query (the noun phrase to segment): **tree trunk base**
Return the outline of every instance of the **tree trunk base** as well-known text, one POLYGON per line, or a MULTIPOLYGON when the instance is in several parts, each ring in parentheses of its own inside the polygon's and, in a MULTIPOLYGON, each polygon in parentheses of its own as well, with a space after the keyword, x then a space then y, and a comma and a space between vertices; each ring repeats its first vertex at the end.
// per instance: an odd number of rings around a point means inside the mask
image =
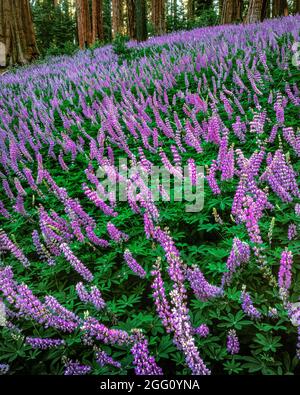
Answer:
POLYGON ((29 0, 1 0, 0 3, 2 11, 0 18, 0 66, 3 67, 11 66, 15 64, 25 65, 29 63, 34 59, 38 57, 39 53, 37 49, 29 0))

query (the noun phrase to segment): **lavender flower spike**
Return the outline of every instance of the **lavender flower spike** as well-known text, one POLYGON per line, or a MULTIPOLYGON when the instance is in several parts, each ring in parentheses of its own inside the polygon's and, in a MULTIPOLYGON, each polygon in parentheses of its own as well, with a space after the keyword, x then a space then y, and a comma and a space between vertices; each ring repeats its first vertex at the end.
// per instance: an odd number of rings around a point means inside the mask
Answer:
POLYGON ((145 270, 143 269, 133 257, 131 253, 127 248, 124 253, 124 258, 129 268, 136 274, 140 277, 143 278, 145 278, 146 274, 145 270))
POLYGON ((148 348, 148 342, 143 335, 140 330, 136 329, 137 330, 133 330, 132 339, 134 343, 133 347, 131 348, 131 352, 134 358, 133 363, 135 367, 135 371, 136 375, 163 375, 162 370, 156 363, 154 357, 150 356, 148 348))
POLYGON ((227 349, 228 353, 232 355, 237 354, 239 353, 240 347, 239 340, 238 338, 235 330, 229 330, 227 338, 227 349))
POLYGON ((244 289, 241 294, 242 308, 245 314, 251 318, 254 319, 259 319, 261 318, 261 314, 253 305, 250 295, 244 289))

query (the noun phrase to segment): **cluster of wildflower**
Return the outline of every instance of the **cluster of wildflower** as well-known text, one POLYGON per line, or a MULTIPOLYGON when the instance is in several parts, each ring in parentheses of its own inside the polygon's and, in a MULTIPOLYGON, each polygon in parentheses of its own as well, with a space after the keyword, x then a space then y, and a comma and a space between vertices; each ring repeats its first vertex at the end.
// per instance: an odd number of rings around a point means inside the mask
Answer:
POLYGON ((102 367, 106 366, 104 365, 109 365, 113 366, 117 368, 121 368, 121 364, 113 359, 113 358, 103 351, 102 352, 101 350, 96 352, 96 362, 102 367))
MULTIPOLYGON (((180 270, 175 277, 172 272, 174 284, 173 289, 170 293, 170 305, 167 299, 163 281, 161 276, 160 259, 157 259, 152 275, 155 277, 152 285, 154 298, 157 312, 167 332, 174 332, 174 342, 178 349, 184 353, 186 362, 193 374, 199 374, 203 375, 210 374, 210 372, 205 365, 195 345, 195 341, 193 337, 194 331, 191 324, 186 303, 186 290, 181 282, 184 278, 182 273, 180 270)), ((204 328, 201 329, 205 332, 204 328)))
POLYGON ((275 193, 280 197, 283 202, 290 202, 293 200, 293 196, 300 197, 300 194, 296 179, 296 175, 295 172, 290 164, 288 164, 284 156, 283 152, 279 149, 275 153, 273 157, 267 167, 265 171, 259 179, 263 181, 267 181, 270 186, 275 193))
POLYGON ((283 136, 285 139, 290 145, 294 150, 299 157, 300 155, 300 145, 299 134, 297 135, 295 135, 295 133, 292 127, 287 127, 283 128, 283 136))
POLYGON ((93 280, 93 276, 89 269, 87 269, 84 265, 73 253, 70 248, 66 243, 62 243, 59 247, 66 259, 71 265, 86 281, 90 282, 93 280))
POLYGON ((105 240, 98 237, 95 233, 92 227, 91 226, 87 226, 85 230, 86 230, 86 234, 89 240, 96 245, 102 247, 102 248, 106 248, 109 247, 109 242, 105 240))
POLYGON ((232 146, 229 150, 227 147, 227 139, 226 142, 222 147, 223 138, 220 147, 218 161, 219 159, 219 165, 221 172, 221 180, 228 180, 233 178, 235 169, 234 162, 234 149, 232 146))
POLYGON ((288 231, 288 239, 291 240, 295 239, 297 237, 298 231, 297 233, 297 228, 296 224, 292 223, 293 224, 289 224, 288 231))
POLYGON ((233 242, 233 246, 228 259, 226 263, 227 272, 223 275, 221 283, 223 287, 226 283, 226 285, 229 285, 232 279, 233 275, 239 267, 243 264, 248 262, 250 258, 250 248, 248 244, 239 240, 238 238, 234 238, 233 242))
POLYGON ((197 177, 197 167, 194 160, 191 158, 189 158, 188 161, 188 165, 189 175, 190 181, 192 185, 197 185, 198 182, 197 177))
POLYGON ((193 375, 210 375, 210 370, 206 366, 202 359, 196 346, 195 341, 193 337, 193 329, 191 325, 187 307, 183 301, 184 297, 176 288, 170 292, 170 295, 173 307, 171 310, 172 315, 171 319, 172 323, 172 327, 174 332, 174 342, 178 349, 182 351, 185 356, 185 360, 187 365, 191 370, 193 375))
POLYGON ((49 266, 53 266, 55 265, 55 261, 52 257, 50 253, 40 240, 40 238, 37 230, 34 230, 32 234, 32 237, 33 243, 40 258, 48 263, 49 266))
POLYGON ((117 242, 126 241, 128 240, 128 235, 120 231, 115 225, 110 222, 108 222, 107 225, 107 230, 109 235, 111 239, 117 242))
POLYGON ((175 282, 179 284, 183 284, 184 279, 184 275, 181 261, 179 251, 178 251, 172 238, 169 234, 168 229, 164 230, 163 231, 160 227, 156 227, 154 237, 160 244, 164 250, 166 259, 168 263, 168 272, 171 279, 175 282))
POLYGON ((235 330, 229 330, 227 338, 227 349, 228 353, 232 355, 237 354, 239 353, 240 347, 239 340, 238 338, 235 330))
POLYGON ((286 249, 282 252, 281 256, 280 265, 278 276, 278 285, 279 287, 287 292, 291 286, 292 272, 293 257, 292 252, 286 249))
POLYGON ((34 295, 27 285, 16 283, 13 279, 13 273, 10 266, 0 270, 0 289, 6 297, 7 301, 12 304, 18 310, 17 317, 20 318, 30 319, 46 327, 46 328, 51 327, 67 332, 73 332, 78 325, 78 318, 74 315, 61 307, 55 299, 50 296, 46 296, 44 304, 34 295), (2 276, 3 273, 6 277, 2 276))
POLYGON ((208 336, 210 332, 208 326, 205 324, 201 324, 201 325, 194 329, 194 334, 200 335, 199 336, 204 338, 208 336))
POLYGON ((141 331, 136 329, 137 330, 132 330, 131 341, 135 344, 131 348, 131 352, 134 358, 133 363, 135 367, 135 371, 136 375, 163 375, 162 370, 156 363, 154 357, 150 355, 148 347, 148 341, 143 335, 141 331))
POLYGON ((78 375, 85 375, 91 372, 91 367, 87 365, 83 365, 78 362, 70 361, 68 361, 65 367, 64 375, 68 375, 66 376, 73 375, 71 376, 78 375))
POLYGON ((10 213, 9 213, 5 207, 3 202, 0 199, 0 214, 7 219, 11 217, 10 213))
POLYGON ((156 308, 157 313, 168 333, 171 331, 170 324, 171 326, 171 315, 170 306, 166 296, 166 293, 163 280, 161 274, 161 260, 159 257, 156 261, 151 274, 154 278, 151 287, 153 290, 152 294, 156 308))
POLYGON ((25 267, 29 266, 29 262, 28 260, 20 249, 12 242, 4 231, 0 228, 0 250, 5 251, 10 251, 15 257, 18 261, 22 263, 25 267))
POLYGON ((221 296, 223 293, 222 289, 216 286, 210 284, 205 278, 203 274, 197 266, 192 269, 188 268, 186 272, 186 277, 189 282, 192 289, 196 297, 202 301, 206 301, 213 298, 221 296))
POLYGON ((96 207, 100 208, 103 212, 105 214, 109 216, 113 216, 113 217, 117 216, 117 213, 101 199, 100 198, 97 193, 97 192, 92 190, 85 184, 83 184, 83 189, 85 194, 88 198, 90 200, 94 203, 96 207))
POLYGON ((127 344, 129 340, 129 336, 127 332, 122 330, 116 329, 111 329, 100 323, 95 318, 91 317, 87 317, 83 322, 81 326, 81 330, 88 334, 91 338, 95 338, 97 340, 102 341, 106 344, 119 344, 117 345, 127 344))
POLYGON ((252 242, 258 244, 262 244, 262 240, 260 232, 259 223, 259 216, 257 210, 258 208, 256 203, 251 196, 247 196, 244 198, 244 202, 243 204, 244 208, 243 215, 243 221, 245 222, 249 237, 252 242))
POLYGON ((46 324, 48 320, 48 315, 46 310, 44 306, 37 297, 34 296, 32 292, 27 285, 23 284, 18 284, 16 287, 16 293, 17 291, 15 306, 25 318, 32 319, 41 324, 46 324))
POLYGON ((76 284, 76 291, 81 301, 85 302, 86 303, 92 303, 98 311, 104 308, 106 304, 102 297, 101 293, 96 286, 92 286, 90 292, 88 292, 82 282, 80 282, 76 284))
POLYGON ((65 341, 61 339, 42 338, 38 338, 28 337, 25 339, 25 343, 31 346, 32 348, 36 349, 40 349, 44 350, 46 349, 58 347, 65 344, 65 341))
POLYGON ((70 333, 74 331, 79 325, 80 320, 78 316, 73 313, 60 304, 55 297, 48 295, 45 297, 44 306, 48 314, 48 320, 47 325, 63 331, 70 333))
POLYGON ((213 160, 211 165, 209 169, 209 173, 206 177, 206 178, 211 189, 215 195, 221 194, 221 191, 219 186, 216 180, 216 171, 218 170, 218 166, 217 161, 213 160))
POLYGON ((241 293, 242 309, 246 315, 253 319, 260 319, 262 315, 261 314, 254 306, 249 293, 245 291, 245 288, 241 293))
POLYGON ((17 285, 13 279, 13 272, 11 267, 9 266, 5 266, 7 267, 0 267, 0 290, 7 301, 7 302, 11 304, 15 303, 15 301, 17 294, 16 289, 16 285, 17 285))
POLYGON ((140 277, 143 278, 145 278, 146 274, 145 270, 143 269, 133 257, 131 252, 127 249, 126 249, 124 253, 124 258, 129 268, 136 274, 140 277))

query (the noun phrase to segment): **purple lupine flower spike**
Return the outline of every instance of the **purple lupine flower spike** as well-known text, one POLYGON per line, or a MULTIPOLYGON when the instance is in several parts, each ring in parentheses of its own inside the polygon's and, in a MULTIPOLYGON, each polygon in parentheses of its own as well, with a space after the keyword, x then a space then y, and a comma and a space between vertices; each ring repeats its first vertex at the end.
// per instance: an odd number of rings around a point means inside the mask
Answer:
POLYGON ((133 363, 135 367, 135 371, 136 375, 163 375, 162 369, 156 364, 154 357, 150 356, 148 348, 148 342, 146 338, 142 334, 140 330, 132 330, 132 337, 134 344, 132 348, 131 347, 131 352, 134 358, 133 363))
POLYGON ((237 336, 236 331, 232 329, 233 330, 229 330, 227 338, 227 349, 228 353, 232 355, 237 354, 239 353, 240 347, 239 340, 237 336))
POLYGON ((124 253, 124 258, 129 268, 140 277, 143 278, 146 276, 146 272, 145 271, 138 263, 133 257, 131 252, 127 249, 126 249, 124 253))
POLYGON ((260 319, 262 315, 261 314, 254 306, 249 293, 244 290, 243 290, 241 294, 242 308, 242 309, 246 315, 253 319, 260 319))

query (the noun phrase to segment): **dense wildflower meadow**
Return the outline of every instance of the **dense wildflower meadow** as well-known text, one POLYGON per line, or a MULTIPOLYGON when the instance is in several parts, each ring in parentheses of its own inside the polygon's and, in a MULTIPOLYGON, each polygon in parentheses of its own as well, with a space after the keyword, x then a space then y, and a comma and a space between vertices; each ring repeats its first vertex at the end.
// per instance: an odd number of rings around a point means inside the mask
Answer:
POLYGON ((299 69, 293 60, 293 44, 299 41, 300 15, 267 21, 261 24, 218 26, 152 38, 143 44, 129 43, 126 51, 120 55, 110 46, 78 53, 72 57, 60 57, 8 73, 0 78, 0 374, 100 375, 105 374, 192 374, 196 375, 243 374, 299 374, 300 342, 300 192, 299 69), (146 182, 157 168, 169 177, 170 184, 146 182))

